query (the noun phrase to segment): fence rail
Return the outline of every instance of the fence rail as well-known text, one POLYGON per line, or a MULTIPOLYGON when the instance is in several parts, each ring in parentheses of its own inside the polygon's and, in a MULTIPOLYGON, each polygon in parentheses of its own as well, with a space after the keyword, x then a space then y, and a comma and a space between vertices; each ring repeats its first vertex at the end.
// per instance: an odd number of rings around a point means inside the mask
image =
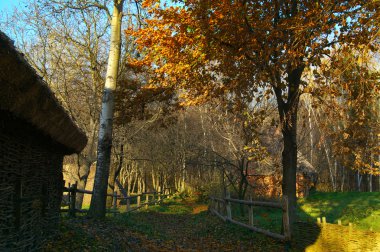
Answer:
POLYGON ((282 196, 281 202, 270 202, 246 200, 234 199, 230 197, 230 193, 227 191, 225 198, 210 197, 211 202, 210 207, 210 211, 221 219, 243 227, 262 234, 284 241, 288 241, 291 239, 291 235, 289 223, 289 217, 288 200, 286 196, 282 196), (282 209, 282 228, 283 232, 281 234, 272 232, 259 227, 254 226, 253 221, 254 212, 253 209, 254 206, 282 209), (236 203, 246 205, 249 207, 248 210, 249 224, 248 224, 232 219, 231 203, 236 203))
MULTIPOLYGON (((112 197, 112 208, 106 210, 108 211, 106 212, 115 214, 119 213, 117 201, 126 200, 126 212, 131 212, 139 209, 144 206, 147 208, 149 205, 161 203, 163 199, 171 195, 171 188, 167 188, 163 189, 166 191, 169 189, 169 193, 165 194, 162 192, 155 192, 157 191, 148 192, 132 195, 126 197, 119 195, 115 192, 112 194, 106 194, 107 196, 112 197), (137 198, 135 207, 131 207, 131 199, 135 199, 133 198, 137 198), (145 195, 145 202, 141 202, 141 198, 145 195)), ((68 193, 68 208, 61 208, 61 212, 68 212, 69 215, 75 217, 76 213, 85 213, 89 210, 83 209, 77 209, 75 204, 76 200, 76 193, 89 194, 93 194, 93 191, 85 190, 77 188, 77 184, 75 183, 68 187, 64 187, 62 191, 68 193)))

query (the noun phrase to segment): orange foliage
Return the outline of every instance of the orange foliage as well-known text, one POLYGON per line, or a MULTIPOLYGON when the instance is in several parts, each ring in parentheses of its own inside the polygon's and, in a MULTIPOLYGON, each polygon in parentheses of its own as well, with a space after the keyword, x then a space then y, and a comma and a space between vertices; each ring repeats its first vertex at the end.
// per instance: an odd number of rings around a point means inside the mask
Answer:
POLYGON ((369 40, 362 40, 374 35, 378 30, 375 21, 378 14, 376 10, 378 2, 361 0, 347 1, 314 0, 294 1, 200 1, 196 0, 176 1, 177 5, 164 7, 163 1, 153 0, 145 0, 142 5, 152 14, 152 18, 147 20, 145 27, 137 31, 127 29, 125 35, 135 37, 138 49, 143 55, 142 59, 129 59, 130 64, 137 68, 150 69, 154 77, 150 80, 153 85, 174 86, 181 90, 181 96, 184 104, 195 104, 212 97, 223 95, 230 90, 240 95, 250 95, 259 88, 269 84, 281 89, 286 89, 286 78, 295 68, 319 63, 322 55, 329 54, 331 47, 334 43, 344 43, 367 44, 369 40), (362 36, 357 36, 359 31, 362 36))

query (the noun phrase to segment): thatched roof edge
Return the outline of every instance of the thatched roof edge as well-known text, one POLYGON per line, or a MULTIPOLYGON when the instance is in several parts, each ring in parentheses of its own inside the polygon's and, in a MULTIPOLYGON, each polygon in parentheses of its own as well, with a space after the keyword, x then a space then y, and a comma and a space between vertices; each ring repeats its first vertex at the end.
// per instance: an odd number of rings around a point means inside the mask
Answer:
POLYGON ((24 119, 32 124, 54 140, 66 147, 69 153, 79 152, 87 145, 87 138, 83 131, 76 124, 54 95, 48 86, 30 65, 25 58, 22 53, 18 52, 13 43, 4 33, 0 31, 0 109, 7 110, 24 119))

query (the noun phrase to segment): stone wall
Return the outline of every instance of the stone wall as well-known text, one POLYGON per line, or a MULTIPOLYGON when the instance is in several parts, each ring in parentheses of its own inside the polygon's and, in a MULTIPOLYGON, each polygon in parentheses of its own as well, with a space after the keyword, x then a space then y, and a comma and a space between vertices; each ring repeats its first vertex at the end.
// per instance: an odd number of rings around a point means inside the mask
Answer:
POLYGON ((0 109, 0 251, 30 251, 38 249, 43 240, 54 234, 58 229, 63 182, 62 173, 62 162, 65 151, 63 147, 52 140, 27 122, 14 116, 9 112, 0 109))

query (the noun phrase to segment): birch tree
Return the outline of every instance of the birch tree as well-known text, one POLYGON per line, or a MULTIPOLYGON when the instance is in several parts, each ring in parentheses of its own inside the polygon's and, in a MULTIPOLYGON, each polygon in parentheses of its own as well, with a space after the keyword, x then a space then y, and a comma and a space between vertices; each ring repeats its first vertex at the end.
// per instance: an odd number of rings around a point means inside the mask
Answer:
POLYGON ((111 22, 111 38, 110 47, 106 77, 105 86, 103 91, 102 106, 100 118, 100 122, 98 142, 97 161, 94 185, 90 208, 88 215, 94 217, 105 217, 106 209, 106 198, 108 182, 110 162, 112 142, 112 128, 114 104, 114 93, 116 89, 120 55, 121 39, 121 32, 122 12, 124 0, 114 0, 113 12, 111 22))

